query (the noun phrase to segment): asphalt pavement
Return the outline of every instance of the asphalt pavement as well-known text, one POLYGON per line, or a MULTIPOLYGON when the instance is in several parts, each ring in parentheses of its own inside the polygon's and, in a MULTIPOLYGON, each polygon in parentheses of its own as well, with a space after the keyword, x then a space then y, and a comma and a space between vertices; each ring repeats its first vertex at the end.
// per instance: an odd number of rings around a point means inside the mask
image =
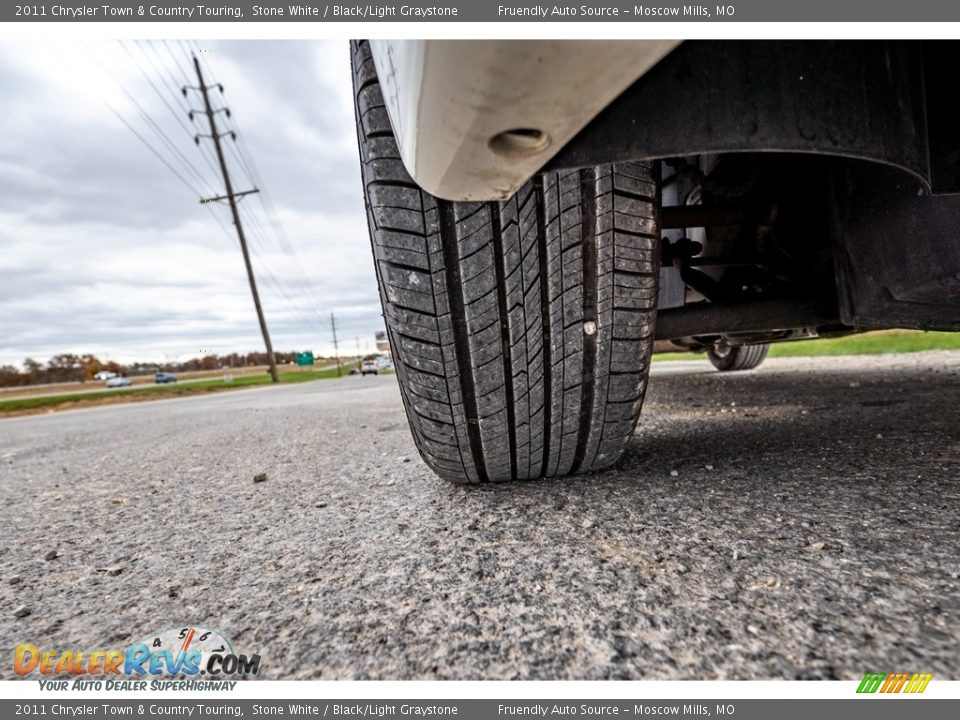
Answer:
MULTIPOLYGON (((423 466, 410 439, 394 377, 358 377, 0 420, 0 521, 8 536, 0 551, 0 649, 27 642, 61 650, 121 647, 161 629, 188 624, 218 629, 242 652, 262 654, 262 677, 334 679, 609 679, 860 679, 864 672, 921 671, 960 680, 960 352, 930 352, 899 356, 768 360, 757 371, 720 375, 700 361, 656 364, 642 421, 620 467, 596 476, 470 488, 447 485, 423 466)), ((12 677, 11 662, 2 662, 0 677, 12 677)))

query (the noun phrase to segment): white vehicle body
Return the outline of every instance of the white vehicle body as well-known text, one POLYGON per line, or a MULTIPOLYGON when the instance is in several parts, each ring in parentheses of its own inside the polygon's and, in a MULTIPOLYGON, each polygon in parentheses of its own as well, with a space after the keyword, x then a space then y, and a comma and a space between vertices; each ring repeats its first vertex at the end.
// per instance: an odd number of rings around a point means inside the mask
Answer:
POLYGON ((619 41, 537 41, 371 40, 371 48, 387 110, 403 161, 412 178, 427 191, 443 199, 463 201, 497 200, 509 197, 605 107, 679 44, 671 40, 619 41))
POLYGON ((116 376, 111 378, 107 379, 106 383, 106 387, 111 388, 124 387, 131 386, 132 384, 131 380, 128 378, 120 376, 116 376))

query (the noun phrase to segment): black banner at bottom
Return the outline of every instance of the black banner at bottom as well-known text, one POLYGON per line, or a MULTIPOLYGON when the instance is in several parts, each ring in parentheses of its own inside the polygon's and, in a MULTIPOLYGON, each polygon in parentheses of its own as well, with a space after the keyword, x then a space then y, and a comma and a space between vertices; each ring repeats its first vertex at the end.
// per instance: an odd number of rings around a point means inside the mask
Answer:
POLYGON ((295 717, 341 720, 357 718, 380 718, 384 720, 408 720, 420 718, 439 720, 492 720, 497 718, 527 720, 562 718, 585 719, 670 717, 690 719, 715 718, 735 718, 739 720, 783 720, 842 717, 846 720, 900 720, 908 713, 911 720, 930 720, 960 716, 960 700, 873 696, 839 700, 740 699, 656 700, 458 700, 247 700, 192 699, 188 700, 91 698, 87 700, 0 700, 0 717, 121 718, 188 718, 210 720, 234 718, 295 717))

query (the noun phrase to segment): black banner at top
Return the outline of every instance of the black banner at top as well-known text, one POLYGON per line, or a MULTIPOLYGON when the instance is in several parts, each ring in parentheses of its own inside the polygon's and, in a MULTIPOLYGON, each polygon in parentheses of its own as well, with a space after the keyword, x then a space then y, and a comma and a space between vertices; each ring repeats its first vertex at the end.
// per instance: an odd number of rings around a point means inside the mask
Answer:
POLYGON ((618 2, 611 0, 565 3, 508 2, 500 3, 487 0, 407 0, 403 2, 388 0, 373 3, 314 0, 283 2, 276 0, 211 0, 207 3, 181 2, 162 0, 147 3, 107 0, 62 0, 55 2, 0 4, 0 21, 9 22, 488 22, 732 22, 941 22, 960 21, 960 3, 953 0, 791 0, 776 2, 769 0, 720 0, 724 3, 618 2))

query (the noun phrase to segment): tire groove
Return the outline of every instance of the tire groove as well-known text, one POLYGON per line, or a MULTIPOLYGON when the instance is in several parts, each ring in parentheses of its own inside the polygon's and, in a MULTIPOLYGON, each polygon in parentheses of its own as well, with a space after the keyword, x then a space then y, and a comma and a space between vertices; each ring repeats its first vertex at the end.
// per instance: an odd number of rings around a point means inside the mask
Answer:
MULTIPOLYGON (((657 200, 653 197, 649 196, 619 187, 616 187, 612 192, 622 197, 652 204, 657 200)), ((641 217, 647 217, 646 215, 641 217)))
MULTIPOLYGON (((604 386, 604 396, 601 403, 603 410, 603 416, 598 429, 599 435, 589 462, 591 469, 596 463, 598 454, 603 446, 607 430, 608 414, 611 405, 610 396, 610 384, 609 379, 614 360, 613 343, 611 338, 611 346, 607 353, 607 362, 604 386)), ((615 188, 611 193, 609 212, 612 217, 611 227, 615 229, 610 235, 611 251, 613 258, 613 267, 609 272, 609 276, 615 281, 616 273, 615 269, 618 256, 617 236, 615 230, 617 223, 617 204, 618 192, 615 188)), ((614 173, 611 168, 611 185, 615 186, 614 173)), ((611 318, 614 312, 611 310, 611 318)))
MULTIPOLYGON (((412 182, 407 182, 399 180, 390 180, 382 178, 378 178, 380 179, 372 180, 366 184, 369 187, 373 186, 386 187, 391 187, 414 190, 421 192, 421 188, 412 182)), ((363 164, 367 164, 374 161, 370 161, 363 164)))
POLYGON ((512 365, 512 353, 506 280, 506 259, 501 228, 501 211, 499 203, 490 203, 490 219, 494 252, 494 265, 498 311, 500 318, 501 351, 507 420, 511 475, 512 480, 517 478, 517 465, 516 410, 514 404, 514 389, 512 365))
POLYGON ((438 199, 437 206, 439 225, 440 242, 444 258, 453 340, 454 352, 458 373, 458 378, 471 454, 480 482, 487 482, 487 477, 483 455, 473 375, 470 365, 470 353, 462 282, 460 278, 459 247, 456 229, 456 221, 452 204, 438 199))
POLYGON ((590 335, 583 331, 582 358, 582 375, 580 409, 577 444, 571 473, 576 474, 583 464, 592 426, 598 331, 597 322, 598 289, 596 231, 596 205, 595 196, 596 176, 594 170, 580 170, 580 202, 582 249, 583 323, 592 322, 595 330, 590 335))
POLYGON ((538 252, 541 316, 543 369, 543 421, 542 462, 539 477, 546 477, 550 456, 550 450, 552 415, 551 407, 552 391, 552 378, 551 347, 552 331, 550 321, 550 304, 548 282, 547 241, 546 232, 546 218, 543 176, 539 175, 535 178, 533 190, 536 207, 536 239, 538 252))
MULTIPOLYGON (((430 272, 429 268, 421 267, 386 259, 378 261, 392 269, 403 271, 429 274, 430 272)), ((419 253, 428 261, 429 259, 427 253, 419 253)))
POLYGON ((422 239, 426 239, 426 233, 422 233, 408 229, 384 224, 377 224, 375 229, 382 231, 392 232, 403 235, 408 235, 422 239))

